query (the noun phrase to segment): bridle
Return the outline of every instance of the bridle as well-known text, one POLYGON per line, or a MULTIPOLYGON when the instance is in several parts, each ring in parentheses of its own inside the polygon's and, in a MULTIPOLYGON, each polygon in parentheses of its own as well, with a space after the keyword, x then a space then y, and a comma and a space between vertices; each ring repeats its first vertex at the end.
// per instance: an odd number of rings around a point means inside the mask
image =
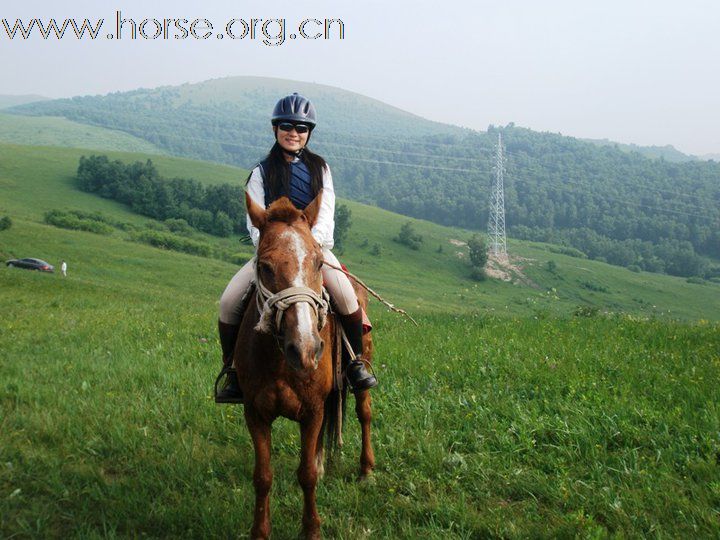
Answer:
POLYGON ((279 337, 281 333, 281 325, 284 312, 292 305, 303 302, 308 303, 315 313, 318 323, 318 330, 322 330, 325 325, 329 308, 329 296, 324 287, 320 294, 308 287, 290 287, 274 293, 263 284, 258 270, 258 262, 256 258, 255 265, 256 303, 260 318, 255 328, 257 332, 272 333, 279 337))

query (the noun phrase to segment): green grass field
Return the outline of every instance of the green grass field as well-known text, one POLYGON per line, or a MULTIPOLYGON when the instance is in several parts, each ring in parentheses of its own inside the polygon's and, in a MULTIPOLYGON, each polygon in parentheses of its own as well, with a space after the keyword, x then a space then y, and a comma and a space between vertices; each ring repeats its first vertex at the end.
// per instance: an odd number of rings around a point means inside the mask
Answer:
MULTIPOLYGON (((379 389, 374 390, 376 473, 368 483, 355 482, 360 430, 349 414, 342 460, 319 485, 318 500, 326 538, 602 538, 606 537, 713 538, 720 536, 720 310, 717 284, 690 284, 679 278, 641 273, 552 253, 544 245, 512 242, 510 249, 526 258, 525 273, 539 288, 495 281, 472 283, 451 239, 467 239, 469 232, 416 222, 426 241, 418 253, 391 241, 405 218, 350 202, 354 223, 343 260, 380 293, 412 313, 420 323, 419 329, 372 303, 379 389), (572 316, 578 304, 600 308, 592 317, 572 316), (380 257, 370 257, 369 246, 381 244, 380 257), (556 261, 556 271, 546 270, 547 260, 556 261)), ((71 181, 81 150, 0 145, 0 215, 11 215, 14 227, 0 233, 0 257, 39 256, 57 264, 62 257, 70 263, 68 278, 0 267, 0 537, 25 538, 247 538, 252 517, 252 448, 239 408, 214 406, 209 390, 220 363, 215 328, 218 297, 236 267, 229 263, 165 251, 129 242, 120 230, 108 236, 58 229, 41 223, 43 212, 52 208, 94 210, 137 225, 149 221, 116 204, 75 190, 71 181)), ((273 441, 275 476, 272 503, 275 538, 295 538, 300 528, 301 492, 295 480, 300 435, 295 423, 277 421, 273 441)), ((157 156, 161 175, 194 177, 204 181, 238 181, 238 169, 157 156)))

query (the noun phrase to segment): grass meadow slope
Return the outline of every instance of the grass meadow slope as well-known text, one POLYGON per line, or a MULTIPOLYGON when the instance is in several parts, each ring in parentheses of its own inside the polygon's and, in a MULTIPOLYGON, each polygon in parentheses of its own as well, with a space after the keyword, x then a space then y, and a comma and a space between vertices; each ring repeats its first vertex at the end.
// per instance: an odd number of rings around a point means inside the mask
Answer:
MULTIPOLYGON (((319 485, 318 498, 326 538, 717 537, 720 533, 720 323, 717 284, 694 284, 678 278, 640 273, 555 253, 546 245, 512 242, 511 249, 524 257, 524 272, 532 285, 469 280, 459 244, 470 233, 415 221, 425 241, 418 252, 391 241, 405 218, 350 202, 354 219, 344 260, 374 288, 417 317, 419 328, 373 304, 379 388, 374 393, 374 434, 378 469, 370 482, 355 482, 360 437, 357 422, 347 421, 343 458, 319 485)), ((215 333, 217 299, 236 266, 223 261, 162 250, 128 241, 124 230, 105 235, 59 229, 42 223, 43 212, 53 209, 96 211, 138 226, 150 221, 113 202, 74 190, 72 179, 81 150, 0 145, 0 215, 10 215, 14 226, 0 233, 0 256, 39 256, 55 263, 64 258, 70 265, 67 278, 0 267, 0 538, 115 538, 122 537, 245 538, 249 531, 252 503, 252 448, 239 408, 214 406, 209 389, 220 362, 215 333)), ((274 479, 272 502, 275 538, 295 538, 300 526, 301 492, 295 481, 300 436, 295 424, 280 420, 273 431, 274 479)), ((163 176, 190 176, 206 182, 238 182, 242 170, 152 155, 163 176)), ((123 159, 146 159, 141 155, 111 153, 123 159)), ((203 237, 207 243, 238 242, 203 237)))
POLYGON ((15 144, 57 146, 79 148, 90 148, 100 150, 117 150, 133 152, 143 152, 149 154, 159 154, 164 152, 150 143, 123 132, 74 122, 61 117, 27 117, 0 113, 0 142, 15 144))

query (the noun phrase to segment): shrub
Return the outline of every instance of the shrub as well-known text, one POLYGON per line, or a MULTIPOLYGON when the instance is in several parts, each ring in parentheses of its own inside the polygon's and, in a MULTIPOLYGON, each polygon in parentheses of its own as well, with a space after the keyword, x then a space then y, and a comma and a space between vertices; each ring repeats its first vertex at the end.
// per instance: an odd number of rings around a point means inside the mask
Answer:
POLYGON ((0 219, 0 231, 9 229, 12 225, 12 221, 10 217, 6 216, 0 219))
POLYGON ((469 258, 472 266, 478 268, 482 268, 486 265, 488 258, 487 248, 483 236, 479 234, 475 234, 468 240, 469 258))
POLYGON ((131 238, 135 241, 148 244, 155 247, 197 255, 206 257, 211 255, 211 247, 207 244, 175 235, 171 233, 165 233, 158 231, 146 230, 138 233, 134 233, 131 238))
POLYGON ((549 252, 567 255, 573 257, 586 259, 587 255, 583 252, 575 248, 567 246, 559 246, 551 245, 547 247, 549 252))
POLYGON ((242 267, 247 261, 249 261, 251 257, 246 254, 240 253, 232 253, 226 255, 222 257, 222 259, 242 267))
POLYGON ((484 281, 488 278, 485 270, 483 267, 479 267, 473 266, 471 269, 470 276, 472 280, 479 281, 484 281))
POLYGON ((602 285, 587 281, 580 281, 580 286, 586 289, 596 292, 601 292, 605 293, 609 292, 608 288, 602 285))
POLYGON ((573 315, 577 317, 593 317, 597 316, 599 312, 599 308, 594 306, 582 305, 576 308, 573 312, 573 315))
POLYGON ((638 265, 634 264, 632 264, 627 267, 630 271, 637 273, 641 272, 642 269, 638 265))
POLYGON ((546 269, 550 272, 554 274, 557 270, 557 265, 555 261, 553 260, 548 260, 546 264, 546 269))
POLYGON ((401 228, 398 235, 394 239, 395 241, 407 246, 414 250, 419 250, 424 238, 418 233, 415 230, 412 222, 408 221, 401 228))
POLYGON ((52 210, 45 213, 44 221, 49 224, 61 228, 91 232, 97 234, 110 234, 114 229, 109 225, 100 221, 89 219, 85 219, 79 218, 75 213, 52 210))
POLYGON ((691 276, 686 279, 687 284, 688 283, 695 284, 703 284, 706 282, 703 278, 695 276, 691 276))
POLYGON ((193 229, 188 223, 185 219, 177 218, 169 218, 164 221, 165 226, 172 232, 180 235, 189 236, 193 233, 193 229))
POLYGON ((382 252, 382 246, 378 243, 374 243, 370 250, 370 254, 374 256, 380 256, 382 252))

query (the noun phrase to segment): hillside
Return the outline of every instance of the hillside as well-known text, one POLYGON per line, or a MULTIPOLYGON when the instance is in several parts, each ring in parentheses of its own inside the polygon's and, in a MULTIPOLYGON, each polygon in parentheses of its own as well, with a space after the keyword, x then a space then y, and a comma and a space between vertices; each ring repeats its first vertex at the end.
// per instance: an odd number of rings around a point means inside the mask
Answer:
MULTIPOLYGON (((418 220, 414 224, 425 240, 417 252, 390 240, 407 218, 350 201, 354 222, 343 260, 379 292, 416 316, 419 328, 371 302, 376 370, 381 385, 373 391, 373 437, 377 466, 370 482, 355 482, 360 433, 349 403, 342 455, 318 485, 318 503, 326 538, 493 538, 718 537, 718 391, 720 332, 720 318, 720 284, 692 284, 675 277, 641 273, 556 253, 557 246, 511 241, 510 247, 531 284, 467 280, 462 241, 470 232, 418 220)), ((116 229, 107 235, 56 228, 40 222, 49 208, 94 211, 135 227, 161 226, 116 203, 76 190, 72 177, 85 150, 0 144, 0 216, 11 215, 13 227, 0 232, 0 258, 28 255, 69 262, 68 277, 0 267, 0 537, 57 538, 221 538, 245 535, 252 518, 253 450, 240 407, 218 407, 211 401, 211 385, 221 361, 216 335, 217 301, 236 264, 159 249, 129 241, 128 230, 116 229)), ((273 537, 295 538, 300 522, 300 492, 296 478, 299 448, 298 425, 281 419, 273 427, 273 537)), ((238 182, 246 172, 233 167, 169 157, 114 152, 111 157, 131 161, 153 159, 164 177, 192 176, 205 183, 238 182)), ((238 241, 196 235, 209 244, 238 241)))
POLYGON ((32 117, 4 114, 0 112, 0 142, 22 145, 54 146, 80 148, 90 148, 98 150, 112 150, 138 152, 153 154, 164 153, 160 149, 148 142, 123 132, 74 122, 61 117, 32 117))
MULTIPOLYGON (((694 319, 720 319, 720 285, 711 283, 688 283, 683 279, 641 272, 637 273, 594 261, 567 256, 548 245, 517 241, 510 241, 510 252, 524 260, 519 261, 529 282, 515 284, 496 280, 478 283, 469 279, 465 248, 460 244, 470 236, 469 231, 417 220, 414 225, 424 239, 422 248, 416 252, 392 241, 407 218, 358 203, 345 201, 351 210, 353 223, 342 260, 379 292, 410 311, 444 312, 450 309, 466 312, 530 313, 543 316, 550 314, 570 314, 583 304, 603 310, 694 319), (555 268, 548 268, 548 261, 553 261, 555 268)), ((86 257, 79 242, 76 253, 68 253, 66 245, 71 239, 92 238, 90 234, 62 230, 40 224, 47 210, 70 210, 97 211, 114 220, 142 227, 153 220, 139 216, 122 205, 78 190, 73 181, 79 158, 90 151, 45 147, 28 147, 1 144, 0 149, 0 216, 9 214, 16 223, 4 236, 0 249, 0 257, 33 256, 55 260, 86 257), (43 252, 36 252, 38 238, 43 238, 43 252)), ((163 175, 169 177, 191 177, 206 183, 237 183, 247 172, 232 167, 168 157, 112 152, 109 156, 131 162, 151 158, 163 175)), ((110 236, 99 239, 118 259, 143 260, 137 249, 156 251, 127 241, 127 232, 118 229, 110 236)), ((237 237, 222 239, 198 233, 197 240, 217 248, 250 256, 250 248, 238 244, 237 237)), ((217 262, 226 274, 215 283, 219 291, 236 266, 217 262)), ((93 280, 93 269, 77 270, 83 278, 93 280)), ((163 252, 167 258, 189 256, 163 252)))
POLYGON ((14 114, 63 116, 73 121, 119 130, 144 139, 171 154, 249 167, 262 158, 272 141, 267 119, 278 96, 296 90, 312 96, 321 114, 311 145, 329 159, 336 176, 340 195, 405 215, 469 229, 483 229, 487 221, 487 202, 498 133, 502 133, 507 151, 506 220, 510 234, 519 238, 566 244, 585 252, 589 257, 618 265, 677 275, 714 277, 720 272, 720 163, 699 161, 679 163, 653 159, 612 146, 603 146, 558 134, 540 133, 511 125, 481 133, 429 121, 355 93, 311 83, 252 77, 231 77, 196 84, 35 103, 9 109, 14 114))
POLYGON ((35 95, 0 95, 0 109, 31 103, 42 101, 46 101, 52 99, 43 96, 35 95))

